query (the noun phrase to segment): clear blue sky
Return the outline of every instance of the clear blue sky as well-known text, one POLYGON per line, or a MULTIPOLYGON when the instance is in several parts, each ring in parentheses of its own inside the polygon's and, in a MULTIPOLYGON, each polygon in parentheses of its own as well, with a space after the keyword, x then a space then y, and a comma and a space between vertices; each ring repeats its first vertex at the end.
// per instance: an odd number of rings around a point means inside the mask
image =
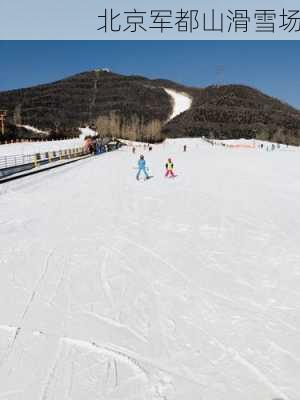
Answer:
POLYGON ((270 95, 277 97, 300 109, 300 41, 294 41, 0 41, 0 91, 23 87, 54 81, 76 73, 102 67, 106 67, 117 73, 126 74, 137 74, 152 78, 165 78, 189 85, 202 87, 220 82, 221 75, 217 73, 219 65, 225 66, 222 79, 226 83, 240 83, 255 87, 270 95))

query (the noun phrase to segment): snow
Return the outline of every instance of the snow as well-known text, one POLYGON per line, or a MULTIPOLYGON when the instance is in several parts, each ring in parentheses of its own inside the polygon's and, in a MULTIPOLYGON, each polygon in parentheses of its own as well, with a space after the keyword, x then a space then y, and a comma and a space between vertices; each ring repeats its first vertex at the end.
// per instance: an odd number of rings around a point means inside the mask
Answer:
POLYGON ((45 141, 27 142, 4 144, 0 145, 0 157, 16 155, 26 155, 54 151, 70 149, 81 147, 83 146, 83 139, 79 138, 74 139, 58 140, 49 141, 45 141))
POLYGON ((169 118, 170 121, 180 114, 186 111, 190 108, 192 104, 192 100, 190 96, 185 93, 181 93, 171 89, 168 89, 164 88, 165 91, 171 96, 173 103, 173 110, 171 115, 169 118))
POLYGON ((254 139, 236 139, 218 140, 214 139, 209 141, 212 142, 213 140, 214 145, 224 145, 232 148, 251 148, 257 150, 257 149, 266 151, 278 151, 299 152, 300 148, 298 146, 282 144, 279 144, 275 142, 265 141, 254 139))
POLYGON ((83 140, 87 136, 96 136, 97 134, 98 133, 94 130, 88 127, 84 127, 86 128, 79 128, 80 133, 81 131, 80 139, 83 140))
POLYGON ((16 126, 21 127, 22 127, 28 130, 32 131, 36 133, 41 133, 47 135, 50 133, 48 131, 44 131, 37 128, 33 127, 29 125, 21 125, 19 124, 16 126))
POLYGON ((300 390, 300 291, 300 211, 299 194, 300 164, 299 153, 279 151, 267 152, 244 148, 237 150, 208 144, 198 139, 180 139, 153 146, 152 152, 143 152, 154 180, 137 182, 135 178, 138 154, 133 155, 129 147, 44 173, 0 186, 0 286, 2 300, 0 304, 0 398, 19 400, 75 400, 79 399, 150 400, 254 400, 276 399, 298 400, 300 390), (178 178, 163 178, 165 160, 172 156, 178 178), (188 152, 182 152, 185 143, 188 152))
POLYGON ((121 138, 117 139, 127 146, 131 146, 144 148, 148 147, 149 143, 145 142, 138 141, 134 141, 121 138))

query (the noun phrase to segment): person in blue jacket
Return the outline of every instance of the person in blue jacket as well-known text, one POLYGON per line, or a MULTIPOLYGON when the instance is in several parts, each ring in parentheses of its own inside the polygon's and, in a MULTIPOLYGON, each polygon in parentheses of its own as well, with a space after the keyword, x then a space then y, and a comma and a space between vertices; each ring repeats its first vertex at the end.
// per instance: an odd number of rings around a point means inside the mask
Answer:
POLYGON ((146 163, 143 155, 141 155, 139 160, 138 163, 138 171, 136 177, 137 180, 139 180, 140 174, 142 171, 144 174, 146 179, 150 178, 146 170, 146 163))

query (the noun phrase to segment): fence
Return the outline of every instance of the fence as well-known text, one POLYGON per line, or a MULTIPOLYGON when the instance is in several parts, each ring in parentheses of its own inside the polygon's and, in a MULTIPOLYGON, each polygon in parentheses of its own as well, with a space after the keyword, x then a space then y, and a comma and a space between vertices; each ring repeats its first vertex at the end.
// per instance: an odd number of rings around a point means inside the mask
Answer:
POLYGON ((53 138, 52 139, 46 138, 40 138, 20 139, 14 138, 16 139, 3 139, 0 134, 0 145, 8 144, 25 143, 45 142, 54 141, 63 141, 67 140, 78 139, 78 136, 53 138))
POLYGON ((89 154, 100 154, 104 152, 116 150, 122 146, 122 143, 117 140, 113 141, 106 139, 101 145, 93 147, 92 152, 88 147, 82 147, 52 151, 43 152, 29 155, 18 155, 0 156, 0 183, 2 178, 32 169, 55 161, 75 159, 78 159, 89 154))
POLYGON ((2 156, 0 158, 0 179, 7 176, 21 172, 47 164, 51 162, 81 157, 88 153, 82 148, 74 148, 72 149, 63 150, 55 151, 50 151, 42 153, 38 153, 29 155, 24 155, 2 156))
POLYGON ((231 143, 229 142, 225 143, 220 140, 216 140, 205 138, 207 137, 202 137, 202 140, 214 146, 221 146, 229 148, 239 148, 256 149, 256 145, 255 142, 249 143, 231 143))

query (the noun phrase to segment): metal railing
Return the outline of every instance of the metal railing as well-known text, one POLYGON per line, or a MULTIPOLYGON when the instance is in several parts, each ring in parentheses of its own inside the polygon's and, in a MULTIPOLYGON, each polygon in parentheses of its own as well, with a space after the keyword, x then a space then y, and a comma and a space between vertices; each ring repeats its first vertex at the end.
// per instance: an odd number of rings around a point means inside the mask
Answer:
POLYGON ((0 159, 0 169, 12 167, 16 166, 33 162, 33 155, 12 155, 8 156, 1 156, 0 159))
POLYGON ((51 151, 26 155, 16 155, 0 156, 0 178, 1 178, 37 167, 42 166, 51 162, 69 159, 81 157, 88 153, 82 148, 73 148, 69 149, 55 151, 51 151))

